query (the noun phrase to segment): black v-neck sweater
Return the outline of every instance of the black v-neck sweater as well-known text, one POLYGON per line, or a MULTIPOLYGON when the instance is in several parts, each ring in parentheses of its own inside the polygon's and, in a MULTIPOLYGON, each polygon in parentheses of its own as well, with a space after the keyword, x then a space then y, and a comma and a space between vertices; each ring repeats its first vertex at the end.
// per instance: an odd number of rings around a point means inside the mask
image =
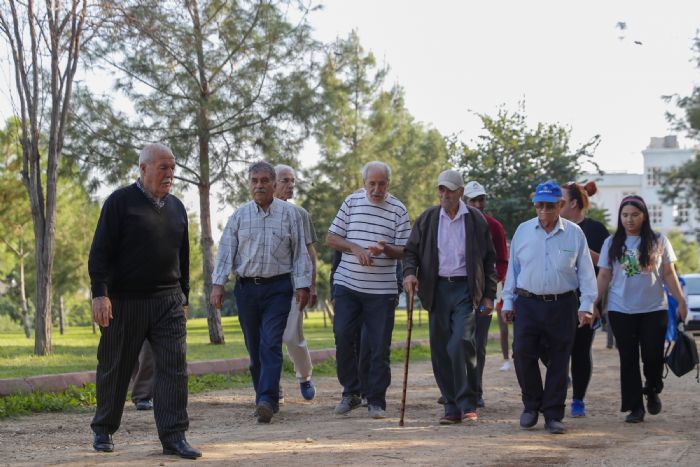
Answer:
POLYGON ((181 290, 188 298, 189 290, 189 249, 187 213, 182 202, 174 196, 168 194, 166 204, 159 210, 135 184, 114 191, 104 203, 92 243, 88 264, 93 298, 102 296, 143 297, 172 293, 181 290))

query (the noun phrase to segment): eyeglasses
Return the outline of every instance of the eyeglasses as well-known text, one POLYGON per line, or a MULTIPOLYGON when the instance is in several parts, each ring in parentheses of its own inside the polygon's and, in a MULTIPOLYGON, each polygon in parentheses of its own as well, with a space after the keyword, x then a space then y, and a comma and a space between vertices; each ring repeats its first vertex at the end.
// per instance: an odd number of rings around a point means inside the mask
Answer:
POLYGON ((535 209, 539 211, 554 211, 558 205, 558 203, 546 202, 536 202, 535 204, 534 202, 535 209))

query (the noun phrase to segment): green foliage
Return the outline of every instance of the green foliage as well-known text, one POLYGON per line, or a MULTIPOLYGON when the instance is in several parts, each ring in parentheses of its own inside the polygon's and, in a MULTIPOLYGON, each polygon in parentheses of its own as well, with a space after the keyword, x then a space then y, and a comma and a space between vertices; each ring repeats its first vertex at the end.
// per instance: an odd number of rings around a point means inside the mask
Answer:
POLYGON ((108 19, 101 33, 90 42, 85 57, 115 74, 114 94, 101 97, 82 87, 75 93, 78 107, 71 131, 71 153, 77 161, 87 155, 83 169, 91 174, 93 182, 121 182, 136 166, 136 150, 148 141, 163 141, 172 148, 181 171, 176 175, 188 183, 207 188, 216 183, 224 183, 233 197, 238 193, 242 164, 262 156, 274 159, 291 157, 298 152, 305 138, 304 126, 313 114, 313 91, 309 83, 315 69, 309 53, 317 46, 310 36, 307 5, 293 0, 278 0, 269 2, 206 0, 185 3, 174 0, 126 0, 118 2, 102 2, 101 16, 108 19), (125 98, 133 107, 131 112, 122 112, 114 97, 125 98))
POLYGON ((681 232, 677 231, 673 231, 666 234, 669 240, 677 257, 677 261, 675 262, 676 272, 680 275, 690 273, 694 273, 700 271, 700 250, 697 243, 686 240, 681 232))
MULTIPOLYGON (((696 154, 694 158, 681 166, 664 173, 664 182, 659 192, 664 202, 693 206, 697 209, 700 205, 700 154, 696 154)), ((668 102, 673 102, 681 111, 681 116, 667 111, 666 115, 667 119, 677 131, 685 132, 689 137, 700 141, 700 85, 695 85, 689 96, 682 97, 677 94, 663 97, 668 102)), ((693 41, 692 50, 695 56, 696 65, 700 70, 700 31, 693 41)), ((700 242, 700 228, 695 228, 696 237, 700 242)), ((680 226, 683 221, 682 219, 676 219, 676 223, 680 226)), ((700 213, 695 221, 700 222, 700 213)))
POLYGON ((576 180, 582 171, 582 165, 587 162, 597 167, 592 158, 600 139, 598 134, 579 147, 573 149, 570 144, 571 129, 557 124, 538 123, 533 127, 528 127, 524 103, 516 110, 511 112, 501 107, 496 115, 477 114, 482 122, 484 133, 470 143, 460 142, 456 136, 449 137, 449 148, 450 160, 464 175, 466 180, 475 180, 484 185, 489 196, 487 210, 502 222, 507 236, 511 237, 520 223, 535 216, 531 198, 537 184, 552 179, 561 184, 571 180, 576 180))
MULTIPOLYGON (((442 136, 435 130, 415 121, 405 106, 403 90, 398 86, 384 91, 384 82, 388 69, 377 65, 373 54, 364 52, 357 34, 353 32, 349 36, 334 43, 321 69, 321 109, 314 130, 314 135, 320 151, 320 162, 306 174, 310 184, 302 190, 303 206, 312 213, 318 232, 325 232, 345 197, 363 187, 360 170, 366 162, 377 159, 386 163, 392 168, 392 178, 389 191, 406 205, 412 220, 428 206, 436 203, 436 191, 434 185, 438 173, 448 167, 446 148, 442 136)), ((320 246, 318 255, 328 264, 332 259, 332 252, 320 246)), ((327 281, 327 276, 319 274, 319 282, 327 281)))
POLYGON ((609 216, 607 210, 599 207, 594 203, 591 202, 588 210, 585 216, 603 223, 609 231, 614 230, 617 226, 611 226, 609 216))
POLYGON ((14 416, 45 412, 61 412, 94 407, 96 403, 95 384, 87 384, 81 388, 71 386, 61 393, 34 392, 30 393, 22 393, 0 397, 0 419, 14 416))
MULTIPOLYGON (((664 202, 679 205, 681 204, 698 207, 700 206, 700 154, 696 154, 694 158, 679 167, 674 168, 664 173, 664 181, 659 190, 659 194, 664 202)), ((700 229, 696 228, 694 232, 698 240, 700 240, 700 229)), ((684 221, 676 217, 676 224, 680 226, 684 221)), ((700 215, 695 219, 700 223, 700 215)))

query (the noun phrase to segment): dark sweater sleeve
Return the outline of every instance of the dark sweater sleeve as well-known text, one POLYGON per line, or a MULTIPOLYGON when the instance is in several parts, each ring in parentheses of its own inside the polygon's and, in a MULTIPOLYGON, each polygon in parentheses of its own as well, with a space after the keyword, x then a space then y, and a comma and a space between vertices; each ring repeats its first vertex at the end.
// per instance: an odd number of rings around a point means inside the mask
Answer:
POLYGON ((188 229, 189 231, 189 222, 186 211, 182 205, 181 210, 186 222, 180 252, 179 262, 180 266, 180 283, 182 291, 186 298, 186 305, 190 304, 189 303, 190 279, 190 259, 189 236, 188 229))
POLYGON ((93 238, 89 255, 88 263, 88 267, 91 283, 92 298, 109 296, 108 284, 109 284, 112 272, 111 266, 114 253, 118 247, 118 234, 120 230, 119 201, 118 197, 113 194, 104 203, 93 238))
POLYGON ((419 265, 419 246, 421 239, 421 228, 424 221, 424 214, 421 214, 414 223, 407 242, 404 248, 403 271, 403 277, 411 275, 416 276, 419 265))

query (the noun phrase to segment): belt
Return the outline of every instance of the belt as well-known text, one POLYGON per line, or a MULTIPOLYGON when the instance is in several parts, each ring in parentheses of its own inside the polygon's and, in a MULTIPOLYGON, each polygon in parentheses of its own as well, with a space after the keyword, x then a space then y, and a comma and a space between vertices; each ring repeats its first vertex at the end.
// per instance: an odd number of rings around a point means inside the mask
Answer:
POLYGON ((262 285, 271 283, 276 282, 282 280, 291 278, 291 273, 282 274, 270 277, 239 277, 240 282, 244 284, 249 283, 253 283, 256 285, 262 285))
POLYGON ((542 301, 546 302, 550 302, 559 300, 571 297, 575 297, 578 295, 576 290, 573 290, 557 294, 548 294, 540 295, 534 294, 524 289, 518 288, 517 287, 516 292, 517 295, 522 297, 531 298, 542 301))
POLYGON ((453 276, 447 277, 443 276, 439 276, 438 279, 440 280, 444 280, 448 282, 463 282, 468 280, 468 276, 453 276))

